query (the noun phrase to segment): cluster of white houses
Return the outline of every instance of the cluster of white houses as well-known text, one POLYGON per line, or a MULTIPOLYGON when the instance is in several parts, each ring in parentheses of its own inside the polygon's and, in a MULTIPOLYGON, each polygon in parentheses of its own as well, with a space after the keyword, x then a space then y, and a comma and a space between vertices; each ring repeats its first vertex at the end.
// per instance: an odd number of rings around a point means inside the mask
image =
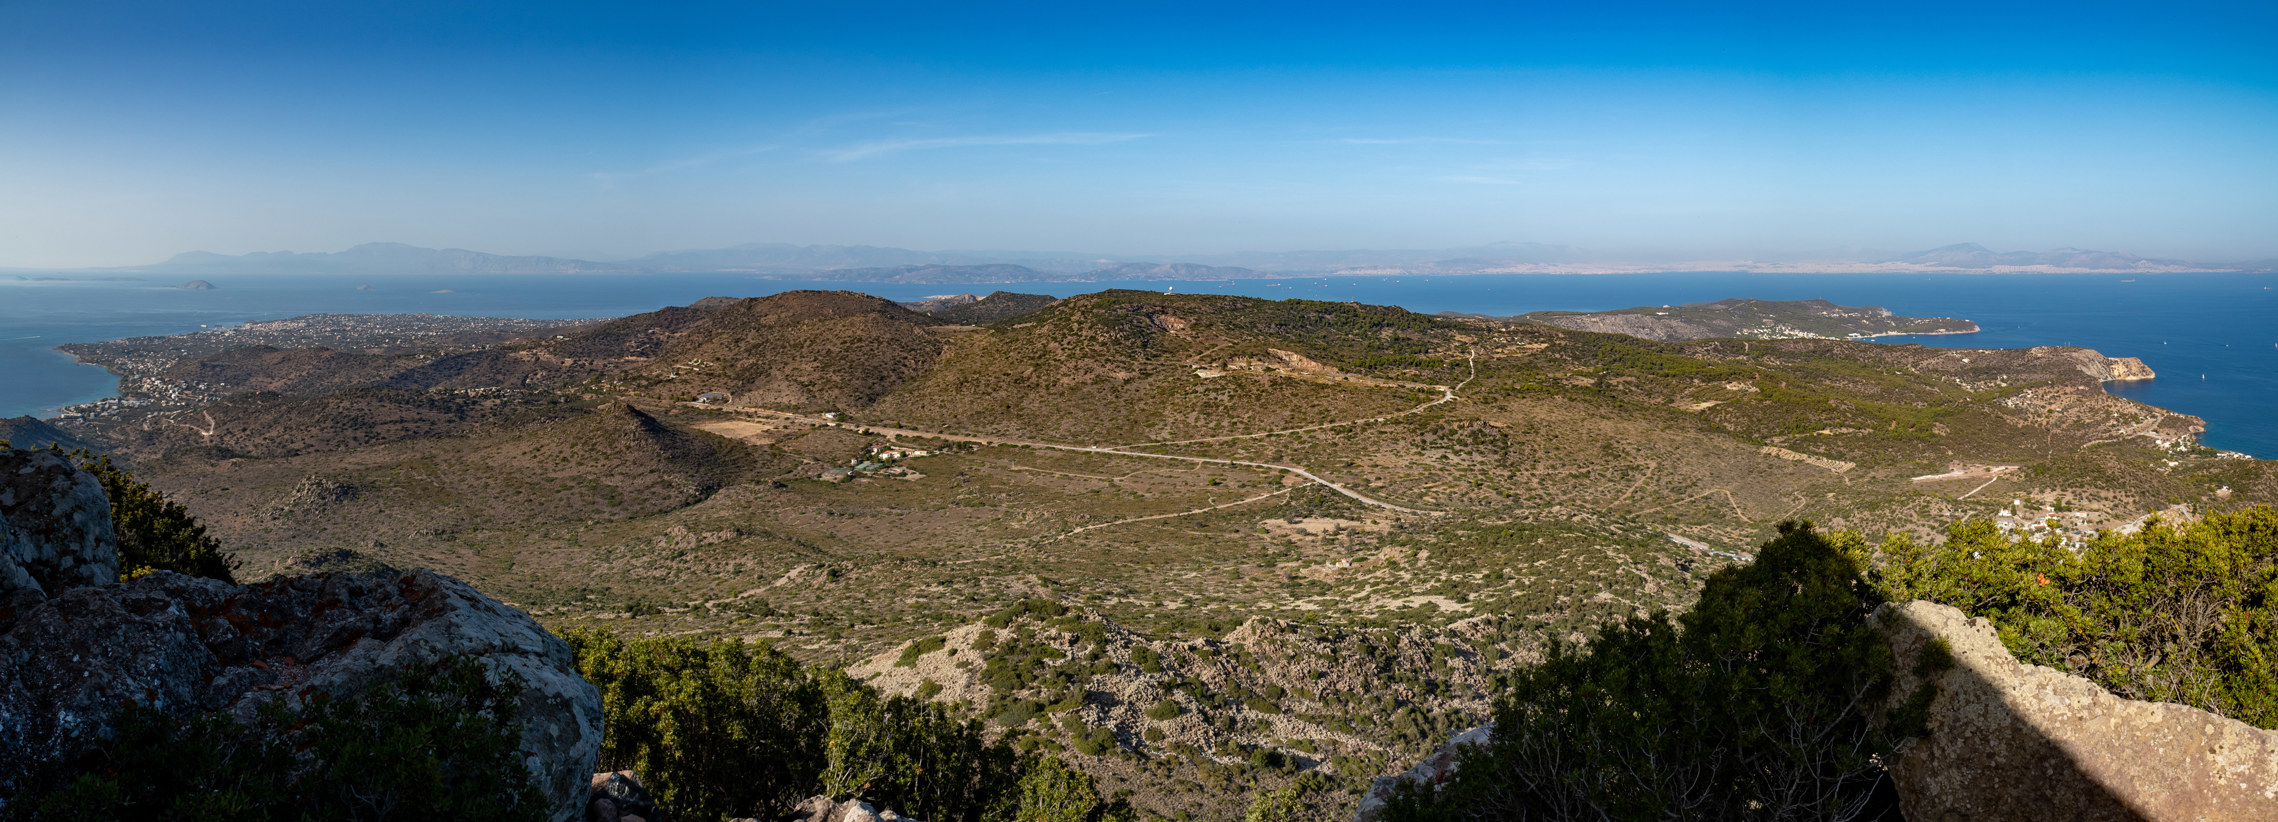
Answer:
POLYGON ((2076 550, 2085 546, 2096 532, 2089 524, 2094 514, 2077 511, 2060 511, 2046 507, 2029 507, 2024 500, 2014 500, 2011 505, 1999 511, 1994 520, 1996 526, 2003 534, 2016 538, 2045 539, 2052 535, 2060 537, 2065 545, 2076 550))

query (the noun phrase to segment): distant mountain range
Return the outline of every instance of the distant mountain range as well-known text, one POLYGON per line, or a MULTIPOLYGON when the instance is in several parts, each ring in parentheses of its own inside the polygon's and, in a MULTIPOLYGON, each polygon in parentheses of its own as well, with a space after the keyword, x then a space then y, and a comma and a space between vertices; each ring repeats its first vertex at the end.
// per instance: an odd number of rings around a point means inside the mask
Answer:
POLYGON ((663 252, 626 260, 601 262, 546 256, 508 256, 458 249, 429 249, 397 243, 371 243, 332 253, 266 252, 232 256, 203 252, 184 253, 160 263, 123 270, 175 274, 441 274, 744 273, 798 279, 899 283, 1086 282, 1145 280, 1215 280, 1334 274, 1608 273, 1694 271, 1827 272, 2101 272, 2278 271, 2278 260, 2223 265, 2148 258, 2122 252, 2075 249, 1997 252, 1971 242, 1876 259, 1828 259, 1773 262, 1720 260, 1637 262, 1560 245, 1505 243, 1443 249, 1256 252, 1193 255, 1168 263, 1124 257, 1024 251, 924 251, 890 247, 753 243, 717 249, 663 252))
POLYGON ((2068 248, 2062 248, 2044 252, 1995 252, 1973 242, 1946 246, 1893 259, 1892 262, 1957 269, 1991 269, 1999 267, 2050 267, 2095 270, 2140 270, 2159 267, 2195 268, 2195 263, 2178 260, 2153 260, 2126 253, 2068 248))
POLYGON ((135 267, 140 270, 171 273, 416 273, 551 274, 639 270, 637 266, 538 256, 507 256, 457 249, 429 249, 398 243, 367 243, 336 253, 259 252, 233 256, 200 251, 184 253, 156 265, 135 267))

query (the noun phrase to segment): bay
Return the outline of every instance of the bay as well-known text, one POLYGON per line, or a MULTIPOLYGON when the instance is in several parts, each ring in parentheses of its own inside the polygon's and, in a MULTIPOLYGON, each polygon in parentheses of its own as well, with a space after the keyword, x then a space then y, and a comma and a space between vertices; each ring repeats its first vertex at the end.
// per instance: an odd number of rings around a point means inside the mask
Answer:
POLYGON ((1745 297, 1770 300, 1825 299, 1845 305, 1879 305, 1905 315, 1958 317, 1977 321, 1984 330, 1974 335, 1882 338, 1879 343, 1968 348, 2075 345, 2142 359, 2160 375, 2153 381, 2110 385, 2112 393, 2205 418, 2207 446, 2278 459, 2278 280, 2278 274, 1752 274, 1721 272, 1608 275, 1520 275, 1320 277, 1193 282, 938 284, 821 282, 762 278, 744 274, 673 274, 577 276, 435 275, 375 277, 209 277, 216 289, 194 292, 147 281, 104 281, 58 271, 51 279, 0 279, 0 416, 52 413, 56 408, 115 394, 116 379, 50 349, 63 343, 163 334, 315 313, 412 313, 564 319, 623 316, 716 295, 756 296, 804 288, 856 290, 898 300, 997 289, 1064 296, 1115 288, 1393 304, 1421 312, 1458 311, 1503 316, 1542 310, 1597 310, 1745 297))

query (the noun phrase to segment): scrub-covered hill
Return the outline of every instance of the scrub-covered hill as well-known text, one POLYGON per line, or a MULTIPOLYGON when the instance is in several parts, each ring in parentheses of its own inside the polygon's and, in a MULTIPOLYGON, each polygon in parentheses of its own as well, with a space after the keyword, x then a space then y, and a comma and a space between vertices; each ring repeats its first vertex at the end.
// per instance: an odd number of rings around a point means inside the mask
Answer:
MULTIPOLYGON (((197 513, 256 570, 342 550, 459 575, 565 629, 763 639, 803 661, 845 667, 934 700, 953 700, 1135 792, 1157 812, 1232 819, 1227 799, 1302 771, 1357 784, 1485 710, 1484 683, 1596 623, 1692 601, 1708 573, 1746 558, 1786 520, 1929 537, 1966 518, 2058 527, 2059 540, 2181 504, 2208 511, 2278 500, 2272 465, 2196 446, 2199 420, 2107 394, 2101 384, 2129 372, 2088 349, 1958 350, 1819 339, 1652 340, 1517 321, 1440 317, 1349 303, 1112 291, 1062 299, 1006 322, 957 324, 863 294, 811 291, 699 304, 473 348, 387 352, 371 383, 331 391, 192 394, 69 424, 197 513), (1025 609, 984 644, 974 623, 1015 606, 1025 609), (1287 679, 1262 660, 1302 670, 1320 661, 1321 678, 1287 679), (935 636, 939 645, 902 667, 899 649, 935 636), (1166 699, 1181 711, 1168 721, 1147 715, 1166 699)), ((198 355, 245 385, 307 386, 331 353, 271 349, 198 355)))

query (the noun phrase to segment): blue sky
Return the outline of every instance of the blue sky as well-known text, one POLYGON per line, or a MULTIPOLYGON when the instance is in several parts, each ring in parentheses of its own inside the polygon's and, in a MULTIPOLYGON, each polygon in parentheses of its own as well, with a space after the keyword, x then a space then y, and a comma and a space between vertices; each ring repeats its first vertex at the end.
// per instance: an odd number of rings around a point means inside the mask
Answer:
POLYGON ((604 258, 758 241, 1163 254, 1316 248, 1426 248, 1527 240, 1637 256, 1720 257, 1911 250, 1970 240, 2002 249, 2076 246, 2209 260, 2278 257, 2278 16, 2278 4, 1298 4, 660 4, 0 2, 0 266, 132 265, 184 251, 335 250, 367 240, 604 258))

